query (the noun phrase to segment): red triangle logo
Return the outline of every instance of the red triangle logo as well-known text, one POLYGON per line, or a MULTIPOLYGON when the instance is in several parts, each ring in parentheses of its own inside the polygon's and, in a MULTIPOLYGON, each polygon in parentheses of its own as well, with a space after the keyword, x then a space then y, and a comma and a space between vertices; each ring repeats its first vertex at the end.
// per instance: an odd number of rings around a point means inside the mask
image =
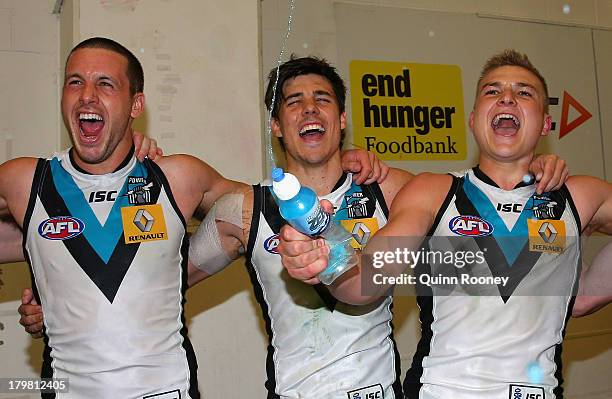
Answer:
POLYGON ((562 110, 560 131, 559 138, 563 137, 582 124, 592 117, 592 114, 586 110, 587 109, 565 91, 564 92, 562 110), (569 109, 570 105, 577 111, 579 112, 580 116, 572 121, 571 123, 568 123, 569 109))

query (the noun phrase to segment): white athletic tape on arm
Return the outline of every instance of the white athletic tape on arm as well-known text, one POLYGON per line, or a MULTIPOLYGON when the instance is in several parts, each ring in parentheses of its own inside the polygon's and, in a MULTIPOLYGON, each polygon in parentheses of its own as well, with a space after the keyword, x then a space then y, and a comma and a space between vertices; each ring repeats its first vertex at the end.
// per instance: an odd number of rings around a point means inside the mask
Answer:
POLYGON ((210 210, 196 231, 190 238, 189 259, 197 268, 211 275, 221 270, 230 264, 232 260, 222 247, 219 234, 216 223, 216 203, 210 210))
POLYGON ((225 194, 218 199, 215 205, 217 206, 216 213, 216 220, 223 221, 234 225, 243 230, 243 210, 244 194, 225 194))

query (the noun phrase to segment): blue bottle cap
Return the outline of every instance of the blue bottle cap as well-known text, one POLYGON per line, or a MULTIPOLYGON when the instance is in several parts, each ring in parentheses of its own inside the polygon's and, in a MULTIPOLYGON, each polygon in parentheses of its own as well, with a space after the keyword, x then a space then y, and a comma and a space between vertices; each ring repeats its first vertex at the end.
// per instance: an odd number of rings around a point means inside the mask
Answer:
POLYGON ((284 172, 282 168, 273 168, 271 174, 273 181, 278 182, 282 180, 285 176, 284 172))

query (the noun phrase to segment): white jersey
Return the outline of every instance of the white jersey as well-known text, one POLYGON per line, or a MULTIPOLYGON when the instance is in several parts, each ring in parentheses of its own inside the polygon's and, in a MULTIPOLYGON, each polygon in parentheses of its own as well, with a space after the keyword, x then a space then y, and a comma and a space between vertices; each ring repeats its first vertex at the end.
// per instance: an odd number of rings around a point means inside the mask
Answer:
POLYGON ((502 190, 477 167, 460 177, 454 177, 453 184, 429 234, 434 237, 430 242, 430 249, 452 247, 454 251, 481 251, 484 261, 460 267, 456 263, 445 268, 438 265, 421 265, 421 274, 452 276, 468 275, 477 279, 455 285, 424 287, 418 299, 422 329, 422 337, 404 383, 405 397, 412 399, 562 399, 561 346, 579 275, 580 255, 579 241, 580 221, 567 187, 558 191, 536 195, 534 185, 520 185, 509 191, 502 190), (493 281, 488 286, 481 281, 493 281))
POLYGON ((37 290, 43 309, 50 358, 45 358, 43 377, 65 378, 69 380, 69 393, 56 393, 56 398, 141 398, 170 399, 198 398, 195 358, 183 322, 183 294, 186 287, 185 269, 187 248, 185 222, 171 194, 168 182, 159 167, 149 161, 140 164, 131 154, 114 174, 91 175, 77 169, 66 150, 47 160, 39 160, 34 177, 30 199, 24 222, 24 248, 33 271, 37 290))
MULTIPOLYGON (((354 399, 381 398, 402 398, 401 385, 399 381, 400 365, 392 333, 392 300, 389 296, 381 303, 369 306, 352 306, 336 301, 323 285, 311 286, 291 278, 284 269, 276 249, 279 229, 284 223, 270 192, 270 187, 257 185, 255 191, 252 222, 247 253, 249 271, 257 299, 262 308, 270 341, 268 349, 267 368, 268 380, 266 384, 269 398, 354 399)), ((335 216, 355 238, 354 245, 363 245, 372 234, 386 223, 386 207, 379 185, 359 186, 352 184, 352 175, 344 175, 331 194, 324 196, 335 206, 335 216)))

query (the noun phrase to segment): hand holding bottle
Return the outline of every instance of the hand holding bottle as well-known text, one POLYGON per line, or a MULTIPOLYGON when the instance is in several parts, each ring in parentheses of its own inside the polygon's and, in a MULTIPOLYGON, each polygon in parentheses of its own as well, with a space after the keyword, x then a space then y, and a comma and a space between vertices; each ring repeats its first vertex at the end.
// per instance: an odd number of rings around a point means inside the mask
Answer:
POLYGON ((307 187, 301 186, 296 177, 288 173, 284 173, 282 169, 276 168, 272 171, 273 185, 273 191, 277 198, 280 212, 284 219, 300 232, 311 237, 323 236, 329 248, 329 261, 327 266, 318 276, 319 280, 325 284, 330 284, 338 277, 355 265, 355 252, 349 243, 351 239, 350 234, 323 209, 315 192, 307 187))

